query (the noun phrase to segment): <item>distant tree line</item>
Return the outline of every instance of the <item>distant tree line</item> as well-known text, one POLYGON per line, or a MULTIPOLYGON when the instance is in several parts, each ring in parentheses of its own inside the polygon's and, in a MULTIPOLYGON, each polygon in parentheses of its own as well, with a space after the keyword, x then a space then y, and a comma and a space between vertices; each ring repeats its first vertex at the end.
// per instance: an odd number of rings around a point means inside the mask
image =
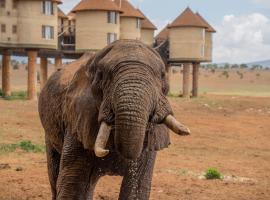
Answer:
POLYGON ((220 69, 242 69, 259 70, 270 70, 270 67, 264 67, 261 65, 253 65, 250 67, 246 64, 234 64, 224 63, 226 64, 219 65, 215 63, 211 63, 207 64, 204 64, 200 66, 205 69, 210 70, 213 72, 215 71, 213 70, 220 69))

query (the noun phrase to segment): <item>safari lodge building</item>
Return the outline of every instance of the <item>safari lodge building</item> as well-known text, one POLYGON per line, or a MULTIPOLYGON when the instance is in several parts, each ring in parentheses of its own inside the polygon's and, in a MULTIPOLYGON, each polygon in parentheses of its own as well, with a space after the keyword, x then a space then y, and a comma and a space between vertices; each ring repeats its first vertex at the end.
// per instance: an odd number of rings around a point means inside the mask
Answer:
POLYGON ((189 7, 184 12, 179 15, 174 21, 166 26, 155 38, 157 45, 163 46, 167 55, 163 55, 166 59, 169 66, 172 65, 172 66, 183 65, 183 97, 190 97, 189 82, 190 68, 193 67, 192 75, 193 77, 192 84, 192 96, 197 97, 198 95, 198 89, 199 67, 201 62, 211 62, 212 60, 213 43, 212 39, 212 35, 216 32, 212 26, 198 13, 195 14, 189 7))
POLYGON ((62 63, 62 58, 78 58, 85 52, 95 52, 103 48, 116 40, 123 39, 133 39, 140 40, 149 46, 153 46, 161 45, 168 54, 166 62, 168 66, 177 64, 184 63, 184 79, 187 79, 189 71, 189 63, 193 63, 195 76, 198 76, 198 68, 200 62, 211 61, 212 53, 212 34, 215 30, 198 14, 194 14, 189 8, 185 11, 172 23, 158 35, 154 38, 156 27, 140 10, 135 8, 128 0, 81 0, 67 15, 57 6, 62 3, 60 0, 0 0, 0 54, 2 54, 2 90, 5 97, 11 95, 10 72, 10 67, 11 55, 22 56, 28 56, 28 87, 27 89, 28 99, 36 99, 37 90, 36 86, 37 78, 37 57, 40 57, 40 76, 41 88, 45 84, 48 74, 48 58, 55 58, 55 69, 58 70, 62 63))

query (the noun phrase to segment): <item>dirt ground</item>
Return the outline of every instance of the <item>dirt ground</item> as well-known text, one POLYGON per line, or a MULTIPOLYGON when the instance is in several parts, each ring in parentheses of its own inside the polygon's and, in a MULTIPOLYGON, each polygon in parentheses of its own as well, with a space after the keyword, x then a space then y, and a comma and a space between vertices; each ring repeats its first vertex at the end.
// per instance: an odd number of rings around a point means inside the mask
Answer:
MULTIPOLYGON (((265 200, 270 199, 270 98, 222 96, 215 96, 203 96, 198 99, 186 100, 178 98, 170 98, 176 117, 192 129, 192 137, 179 137, 172 134, 172 145, 167 149, 159 153, 155 168, 151 195, 151 199, 174 200, 210 199, 265 200), (202 173, 210 167, 216 167, 224 176, 224 180, 211 181, 202 179, 202 173)), ((0 153, 0 164, 9 164, 10 168, 0 170, 0 200, 23 199, 50 199, 50 192, 46 170, 46 159, 44 153, 25 153, 18 150, 13 153, 0 153)), ((24 139, 28 139, 37 144, 43 144, 43 133, 38 118, 36 102, 20 101, 8 101, 0 100, 0 137, 1 143, 14 143, 24 139)), ((98 184, 96 192, 96 199, 117 199, 121 177, 104 177, 98 184)))
MULTIPOLYGON (((151 196, 151 200, 257 200, 270 200, 270 97, 257 97, 257 94, 252 97, 231 95, 216 95, 203 93, 201 97, 189 100, 173 97, 169 98, 176 116, 179 120, 190 127, 192 135, 188 137, 180 137, 171 133, 172 145, 167 149, 159 152, 154 172, 151 196), (202 173, 211 167, 217 168, 224 175, 224 180, 205 180, 202 173)), ((46 153, 26 153, 18 149, 13 153, 0 152, 0 200, 47 200, 51 199, 46 164, 46 153)), ((35 144, 43 145, 44 141, 42 128, 39 121, 37 110, 37 102, 32 102, 19 100, 13 101, 7 101, 0 98, 0 144, 6 144, 17 143, 25 139, 30 140, 35 144)), ((121 181, 121 177, 103 177, 98 184, 95 193, 95 199, 102 200, 115 200, 118 196, 121 181)), ((175 81, 179 82, 181 78, 178 73, 172 76, 172 87, 175 92, 181 89, 175 81)), ((269 84, 267 76, 259 86, 269 84)), ((212 85, 219 85, 219 82, 213 82, 212 85)), ((18 82, 17 87, 24 84, 18 82)))

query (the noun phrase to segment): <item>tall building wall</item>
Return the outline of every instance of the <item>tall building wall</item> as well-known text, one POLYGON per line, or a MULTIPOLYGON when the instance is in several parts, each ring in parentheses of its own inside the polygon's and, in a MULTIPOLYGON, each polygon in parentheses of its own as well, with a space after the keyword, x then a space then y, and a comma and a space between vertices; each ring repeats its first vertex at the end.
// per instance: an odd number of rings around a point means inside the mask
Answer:
POLYGON ((57 18, 57 2, 53 1, 53 15, 45 15, 43 12, 43 1, 39 0, 34 1, 32 0, 18 0, 16 8, 12 6, 14 5, 12 0, 6 0, 6 4, 5 8, 1 8, 0 13, 0 24, 5 24, 6 28, 6 33, 3 33, 0 29, 0 46, 5 47, 40 48, 57 49, 57 31, 58 27, 57 18), (43 38, 42 27, 45 26, 49 26, 53 27, 53 38, 49 39, 43 38), (13 29, 17 29, 15 34, 13 29), (13 28, 14 25, 17 28, 13 28))
POLYGON ((140 39, 141 37, 141 28, 139 27, 137 27, 137 19, 139 18, 131 17, 121 17, 120 22, 121 20, 120 31, 120 39, 140 39))
POLYGON ((150 29, 141 29, 141 41, 150 46, 152 46, 154 42, 154 30, 150 29))
POLYGON ((119 19, 119 15, 118 14, 117 24, 112 23, 108 23, 108 12, 106 11, 85 11, 81 12, 77 12, 76 15, 76 50, 79 51, 90 50, 94 51, 99 50, 103 48, 108 44, 107 39, 107 34, 110 33, 114 33, 117 35, 117 39, 119 39, 120 29, 119 19))
POLYGON ((4 46, 3 47, 16 44, 17 43, 18 35, 17 33, 13 33, 12 28, 13 30, 13 26, 16 26, 17 28, 17 19, 18 15, 17 8, 16 10, 13 6, 13 1, 9 0, 7 0, 5 3, 5 8, 1 8, 0 6, 0 46, 4 46), (5 32, 2 31, 2 25, 6 26, 5 27, 5 32))
POLYGON ((169 29, 170 49, 170 59, 174 60, 191 61, 199 61, 204 60, 205 54, 205 30, 204 28, 194 27, 174 27, 169 29))
POLYGON ((206 31, 205 38, 205 61, 211 62, 212 60, 213 43, 213 36, 212 32, 210 32, 206 31))

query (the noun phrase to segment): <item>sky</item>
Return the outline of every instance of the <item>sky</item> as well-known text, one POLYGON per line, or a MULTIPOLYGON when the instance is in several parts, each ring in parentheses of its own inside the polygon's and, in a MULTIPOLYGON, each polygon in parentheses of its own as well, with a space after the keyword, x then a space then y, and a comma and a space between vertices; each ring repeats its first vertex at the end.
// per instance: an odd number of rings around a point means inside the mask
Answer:
MULTIPOLYGON (((213 62, 221 63, 225 62, 234 63, 244 63, 270 59, 270 0, 129 0, 136 7, 140 8, 144 13, 158 28, 160 30, 168 23, 172 21, 188 6, 195 12, 198 12, 218 31, 214 36, 213 62)), ((64 4, 60 5, 64 12, 68 12, 81 0, 63 0, 64 4)))

